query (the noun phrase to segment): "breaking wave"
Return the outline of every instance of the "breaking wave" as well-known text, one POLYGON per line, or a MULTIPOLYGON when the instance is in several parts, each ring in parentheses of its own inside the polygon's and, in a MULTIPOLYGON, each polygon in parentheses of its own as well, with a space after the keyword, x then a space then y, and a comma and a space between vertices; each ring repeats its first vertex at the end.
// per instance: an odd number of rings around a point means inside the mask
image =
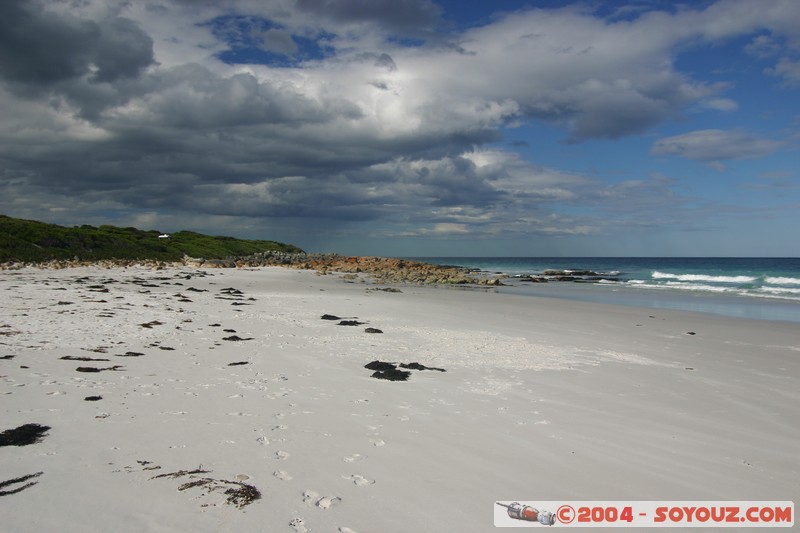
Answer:
POLYGON ((700 274, 675 274, 656 271, 652 275, 652 279, 673 279, 685 282, 699 282, 722 283, 752 283, 758 280, 758 277, 748 276, 715 276, 700 274))
POLYGON ((800 278, 780 277, 766 277, 764 281, 768 284, 781 285, 800 285, 800 278))

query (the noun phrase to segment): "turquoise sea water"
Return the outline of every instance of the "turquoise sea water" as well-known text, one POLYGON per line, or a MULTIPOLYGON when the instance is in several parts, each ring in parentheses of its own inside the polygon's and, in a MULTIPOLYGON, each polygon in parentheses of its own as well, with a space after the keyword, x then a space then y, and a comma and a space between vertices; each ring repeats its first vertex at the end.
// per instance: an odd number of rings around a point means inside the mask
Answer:
POLYGON ((800 322, 800 258, 596 258, 446 257, 415 258, 432 263, 454 265, 478 269, 490 273, 501 273, 513 276, 507 281, 512 287, 502 288, 504 292, 647 307, 689 310, 745 318, 800 322), (600 275, 577 276, 580 282, 555 282, 531 284, 520 280, 523 276, 537 276, 548 270, 558 270, 570 272, 589 271, 600 275))

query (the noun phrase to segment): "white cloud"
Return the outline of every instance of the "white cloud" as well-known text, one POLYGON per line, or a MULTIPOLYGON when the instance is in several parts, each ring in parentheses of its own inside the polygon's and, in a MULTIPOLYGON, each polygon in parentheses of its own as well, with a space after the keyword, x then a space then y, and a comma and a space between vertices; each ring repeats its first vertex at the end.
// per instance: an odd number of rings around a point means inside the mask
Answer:
POLYGON ((776 77, 783 78, 783 84, 788 87, 800 87, 800 60, 794 61, 784 56, 774 67, 765 69, 765 73, 776 77))
POLYGON ((288 31, 276 28, 272 28, 262 32, 260 36, 263 43, 264 48, 269 51, 289 56, 293 56, 297 53, 298 49, 297 45, 288 31))
POLYGON ((465 224, 453 223, 439 223, 434 225, 431 229, 423 228, 420 229, 420 234, 424 235, 428 234, 432 234, 440 236, 461 235, 465 235, 470 233, 469 229, 465 224))
POLYGON ((740 129, 730 130, 709 129, 695 131, 658 140, 651 148, 651 153, 657 155, 671 155, 699 161, 714 162, 737 159, 750 159, 764 157, 780 149, 786 144, 782 141, 759 138, 740 129))
POLYGON ((725 98, 711 98, 711 99, 701 102, 701 106, 708 109, 724 112, 728 112, 737 111, 739 107, 737 102, 731 99, 725 98))
POLYGON ((783 46, 772 37, 768 35, 759 35, 752 40, 749 44, 745 46, 745 50, 748 54, 761 59, 765 59, 774 56, 782 51, 783 46))

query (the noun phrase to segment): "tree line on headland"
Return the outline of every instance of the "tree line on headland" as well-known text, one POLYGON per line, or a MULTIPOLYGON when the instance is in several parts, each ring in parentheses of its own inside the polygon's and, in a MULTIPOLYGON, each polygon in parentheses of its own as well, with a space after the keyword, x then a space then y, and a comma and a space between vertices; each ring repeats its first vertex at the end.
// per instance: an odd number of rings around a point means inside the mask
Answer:
POLYGON ((123 266, 141 264, 158 268, 173 264, 199 268, 246 268, 274 266, 314 270, 321 274, 344 273, 346 278, 364 274, 382 283, 403 282, 430 284, 468 284, 501 285, 499 278, 482 275, 473 269, 439 265, 401 259, 376 257, 350 257, 333 253, 321 254, 308 254, 294 245, 264 240, 245 240, 221 236, 210 236, 188 231, 182 231, 167 235, 155 230, 145 231, 130 227, 123 228, 107 225, 97 227, 85 225, 70 228, 41 222, 19 219, 0 215, 0 269, 14 269, 32 265, 48 268, 66 268, 96 264, 107 266, 123 266))
POLYGON ((0 262, 39 262, 70 259, 91 260, 154 260, 171 262, 180 261, 186 256, 219 259, 271 251, 291 253, 303 253, 301 249, 293 245, 264 240, 245 240, 222 236, 211 236, 189 231, 181 231, 167 236, 156 230, 146 231, 131 227, 118 227, 107 225, 96 227, 88 225, 69 227, 0 215, 0 262))

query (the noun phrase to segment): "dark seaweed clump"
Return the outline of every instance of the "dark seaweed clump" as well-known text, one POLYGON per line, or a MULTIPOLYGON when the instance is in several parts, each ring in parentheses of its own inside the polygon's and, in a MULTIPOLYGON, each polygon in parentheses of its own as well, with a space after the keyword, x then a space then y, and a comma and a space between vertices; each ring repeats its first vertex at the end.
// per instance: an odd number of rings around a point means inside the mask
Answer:
POLYGON ((92 367, 76 367, 76 371, 80 372, 89 373, 95 373, 105 371, 119 371, 124 369, 124 367, 120 365, 115 365, 111 367, 102 368, 92 367))
MULTIPOLYGON (((365 368, 376 371, 370 376, 374 378, 392 381, 407 381, 412 373, 405 370, 400 370, 397 363, 392 363, 375 360, 365 365, 365 368)), ((430 370, 434 371, 445 372, 445 369, 425 366, 416 362, 410 363, 399 363, 400 368, 412 370, 430 370)))
POLYGON ((396 364, 392 363, 375 360, 365 365, 365 369, 366 368, 370 370, 380 371, 384 371, 394 369, 396 369, 396 364))
POLYGON ((442 372, 446 372, 446 370, 441 368, 432 367, 428 367, 420 364, 416 362, 406 364, 404 363, 400 363, 399 367, 403 368, 417 370, 429 370, 442 372))
POLYGON ((138 352, 128 351, 123 354, 116 354, 117 357, 139 357, 144 355, 144 353, 138 352))
POLYGON ((407 371, 399 370, 394 368, 389 370, 381 371, 377 371, 372 374, 371 377, 390 381, 406 381, 410 378, 411 373, 407 371))
POLYGON ((22 446, 34 444, 41 441, 50 427, 37 424, 26 424, 16 428, 7 430, 0 433, 0 447, 5 446, 22 446))
POLYGON ((336 325, 343 326, 357 326, 365 324, 366 323, 355 320, 342 320, 336 325))
MULTIPOLYGON (((208 477, 203 477, 181 484, 178 488, 179 491, 200 487, 205 488, 208 493, 229 486, 223 493, 227 496, 226 503, 235 506, 240 509, 261 498, 261 493, 255 486, 237 481, 233 481, 208 477)), ((160 474, 150 479, 168 478, 175 479, 186 476, 194 477, 198 474, 205 474, 210 472, 203 469, 201 464, 197 469, 191 470, 180 470, 175 472, 160 474)), ((140 461, 140 464, 150 463, 140 461)))
POLYGON ((233 505, 240 509, 261 498, 261 493, 255 486, 239 482, 225 481, 225 483, 238 485, 236 488, 229 488, 224 492, 227 496, 226 503, 233 505))
POLYGON ((407 381, 411 374, 410 372, 402 370, 398 370, 395 363, 382 362, 377 360, 366 364, 365 368, 376 371, 370 377, 391 381, 407 381))
POLYGON ((82 356, 78 357, 79 356, 64 356, 59 359, 63 360, 80 361, 84 362, 93 361, 110 361, 106 358, 94 358, 82 356))

